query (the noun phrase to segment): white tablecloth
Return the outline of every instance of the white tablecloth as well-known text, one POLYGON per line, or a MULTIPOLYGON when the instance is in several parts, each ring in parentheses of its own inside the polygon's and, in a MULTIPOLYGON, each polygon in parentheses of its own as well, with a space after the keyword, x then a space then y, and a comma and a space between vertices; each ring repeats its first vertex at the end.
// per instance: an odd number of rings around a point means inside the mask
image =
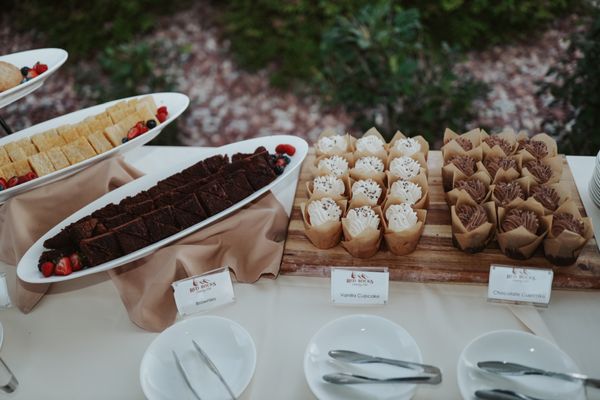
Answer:
MULTIPOLYGON (((515 329, 529 331, 553 340, 576 361, 583 372, 600 378, 600 347, 597 342, 600 331, 600 292, 554 291, 548 309, 538 309, 528 306, 511 306, 487 303, 485 286, 391 282, 389 305, 369 307, 343 307, 330 305, 329 279, 280 276, 277 280, 263 279, 254 284, 234 284, 237 302, 209 312, 237 321, 247 329, 256 343, 258 359, 253 379, 242 399, 313 399, 304 377, 302 365, 305 348, 312 335, 327 322, 341 316, 357 313, 368 313, 382 316, 400 324, 415 338, 422 351, 425 362, 440 366, 444 374, 443 383, 435 388, 423 387, 418 390, 415 399, 460 399, 455 373, 458 356, 467 343, 480 334, 497 329, 515 329)), ((15 308, 0 311, 0 321, 4 327, 5 339, 0 355, 14 371, 21 384, 10 399, 143 399, 139 378, 139 364, 146 348, 157 334, 143 331, 130 322, 116 290, 104 272, 53 286, 51 291, 30 314, 24 315, 15 308)), ((145 172, 152 172, 163 165, 203 153, 197 148, 144 147, 130 153, 126 159, 145 172)), ((587 184, 593 168, 594 158, 574 157, 569 159, 576 179, 587 184)), ((290 210, 294 194, 291 184, 273 191, 290 210)), ((15 267, 0 264, 0 272, 6 272, 9 283, 14 284, 15 267)), ((600 398, 600 391, 589 389, 590 398, 600 398)))

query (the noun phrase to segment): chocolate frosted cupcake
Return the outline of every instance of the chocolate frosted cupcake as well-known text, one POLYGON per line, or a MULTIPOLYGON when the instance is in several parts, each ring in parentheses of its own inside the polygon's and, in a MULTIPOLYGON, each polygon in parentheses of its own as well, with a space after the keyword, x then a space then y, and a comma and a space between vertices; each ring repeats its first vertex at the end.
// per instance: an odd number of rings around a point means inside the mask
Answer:
POLYGON ((494 182, 502 180, 507 181, 511 180, 516 179, 520 176, 519 168, 516 160, 510 158, 502 157, 487 157, 483 162, 483 164, 490 176, 494 182))
POLYGON ((512 208, 498 207, 498 225, 497 236, 499 245, 503 253, 512 258, 519 259, 526 259, 532 256, 548 231, 548 223, 543 217, 544 211, 540 203, 531 198, 523 202, 512 208))
POLYGON ((472 179, 468 180, 462 180, 457 182, 454 189, 464 190, 475 202, 479 204, 486 200, 488 193, 488 187, 485 182, 478 179, 472 179))
POLYGON ((532 211, 519 209, 515 208, 508 211, 505 216, 501 224, 501 228, 502 232, 509 232, 516 229, 520 227, 524 227, 525 229, 533 234, 537 234, 540 227, 540 221, 537 215, 532 211))
POLYGON ((528 152, 534 157, 539 160, 540 159, 546 158, 549 154, 547 145, 544 142, 532 140, 522 144, 522 148, 528 152))
POLYGON ((492 202, 488 202, 481 205, 476 203, 469 197, 462 193, 455 204, 451 208, 452 230, 452 237, 454 246, 465 252, 474 253, 482 251, 493 238, 495 233, 494 229, 496 225, 496 216, 494 204, 492 202))
POLYGON ((472 150, 473 148, 473 146, 472 141, 464 137, 459 136, 454 139, 456 142, 463 150, 468 151, 472 150))
POLYGON ((463 155, 465 156, 456 156, 449 160, 449 163, 453 164, 455 167, 467 177, 473 175, 477 169, 476 160, 469 156, 463 155))
POLYGON ((523 154, 529 157, 540 160, 543 159, 555 157, 557 154, 557 146, 556 141, 546 134, 542 133, 529 138, 525 135, 520 135, 518 143, 518 150, 519 154, 523 154))
POLYGON ((444 191, 448 192, 454 188, 456 182, 473 176, 478 173, 488 176, 483 165, 472 157, 467 155, 459 155, 446 160, 442 169, 442 182, 444 191))
POLYGON ((525 200, 527 196, 525 192, 519 183, 515 181, 511 182, 499 182, 491 187, 492 199, 498 207, 505 207, 525 200))
POLYGON ((553 215, 544 216, 544 218, 550 226, 548 235, 544 242, 544 249, 546 258, 555 265, 565 266, 575 263, 582 249, 590 238, 593 236, 593 230, 590 219, 582 217, 576 205, 572 200, 568 200, 559 207, 553 215))
POLYGON ((530 196, 532 197, 543 205, 545 209, 553 212, 558 208, 561 203, 561 196, 558 190, 551 186, 545 185, 539 185, 531 188, 530 191, 530 196))
POLYGON ((499 146, 506 156, 513 154, 513 145, 506 140, 498 136, 494 135, 493 136, 489 136, 483 140, 483 144, 484 143, 491 149, 496 146, 499 146))
POLYGON ((528 171, 535 179, 537 183, 543 184, 548 182, 552 176, 552 171, 551 167, 545 164, 538 160, 533 161, 525 162, 524 166, 528 171))

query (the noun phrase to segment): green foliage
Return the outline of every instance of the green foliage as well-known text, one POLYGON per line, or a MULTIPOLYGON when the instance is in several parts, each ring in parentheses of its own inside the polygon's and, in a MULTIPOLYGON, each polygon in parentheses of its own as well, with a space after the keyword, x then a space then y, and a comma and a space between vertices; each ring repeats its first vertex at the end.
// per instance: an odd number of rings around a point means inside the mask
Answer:
POLYGON ((170 10, 187 3, 185 0, 178 0, 167 2, 160 0, 112 0, 90 1, 66 0, 21 0, 10 2, 11 20, 23 30, 30 31, 34 28, 40 42, 44 45, 65 48, 71 56, 77 58, 92 55, 108 46, 118 45, 129 41, 138 34, 146 32, 154 26, 157 17, 170 10))
MULTIPOLYGON (((295 79, 311 79, 323 65, 319 55, 319 48, 322 34, 331 28, 337 17, 351 17, 368 2, 355 0, 342 1, 324 0, 298 0, 290 1, 268 0, 231 0, 225 3, 222 17, 226 34, 231 41, 232 49, 241 65, 255 70, 269 65, 275 66, 272 76, 273 83, 279 86, 286 86, 295 79)), ((446 42, 464 49, 479 48, 525 37, 541 30, 550 21, 560 15, 577 9, 584 0, 440 0, 392 0, 393 7, 414 8, 419 10, 424 29, 438 43, 446 42)))
POLYGON ((535 32, 559 16, 579 8, 583 5, 583 0, 505 0, 501 1, 491 0, 402 0, 402 5, 406 7, 415 7, 419 9, 423 23, 434 38, 440 42, 444 41, 469 49, 504 43, 511 40, 525 38, 535 32))
POLYGON ((550 94, 554 99, 549 107, 558 106, 569 111, 565 118, 554 117, 545 121, 543 127, 548 133, 558 138, 561 152, 569 154, 595 155, 600 148, 600 71, 598 67, 600 63, 600 12, 596 12, 595 17, 587 33, 573 35, 566 57, 555 67, 549 70, 548 75, 558 77, 558 83, 546 83, 542 85, 540 94, 550 94), (579 58, 574 69, 572 63, 573 58, 579 58))
POLYGON ((464 74, 458 75, 452 70, 457 56, 449 47, 437 52, 425 41, 417 10, 403 10, 386 1, 363 7, 354 17, 339 17, 333 27, 324 34, 321 49, 323 65, 320 77, 321 89, 326 99, 335 104, 342 104, 349 110, 359 114, 366 126, 375 125, 390 134, 399 127, 411 135, 422 134, 430 140, 441 133, 446 126, 463 126, 472 118, 471 101, 485 93, 485 87, 464 74))

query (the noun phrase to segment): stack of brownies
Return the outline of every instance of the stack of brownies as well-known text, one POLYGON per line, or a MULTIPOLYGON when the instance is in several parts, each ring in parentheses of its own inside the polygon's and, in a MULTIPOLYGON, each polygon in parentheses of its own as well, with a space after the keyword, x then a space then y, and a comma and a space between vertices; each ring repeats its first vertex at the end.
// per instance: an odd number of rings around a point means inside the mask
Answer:
POLYGON ((118 204, 110 204, 71 224, 56 235, 43 243, 48 250, 44 252, 40 258, 39 265, 47 261, 53 261, 65 255, 79 253, 84 267, 96 266, 140 249, 166 238, 226 209, 273 181, 276 177, 270 155, 264 147, 258 147, 254 153, 246 154, 234 154, 230 162, 228 155, 216 155, 201 161, 182 171, 160 181, 154 186, 133 196, 125 198, 118 204))

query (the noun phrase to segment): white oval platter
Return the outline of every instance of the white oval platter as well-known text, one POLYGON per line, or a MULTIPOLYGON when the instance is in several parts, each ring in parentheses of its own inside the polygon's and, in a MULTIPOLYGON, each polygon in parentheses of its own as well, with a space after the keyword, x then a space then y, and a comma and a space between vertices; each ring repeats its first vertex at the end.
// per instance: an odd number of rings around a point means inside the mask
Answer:
MULTIPOLYGON (((0 191, 0 203, 4 202, 13 196, 64 178, 112 156, 123 153, 143 145, 155 138, 163 129, 183 113, 189 104, 189 99, 186 95, 178 93, 153 93, 152 95, 157 107, 167 106, 169 114, 167 120, 145 133, 110 150, 70 166, 13 187, 0 191)), ((67 124, 75 124, 90 116, 99 114, 112 105, 120 101, 143 97, 147 95, 142 95, 116 100, 84 109, 55 118, 33 126, 0 139, 0 146, 18 140, 67 124)))
POLYGON ((68 58, 68 54, 65 50, 57 48, 44 48, 31 50, 0 56, 0 60, 11 64, 20 69, 25 66, 32 68, 37 61, 48 66, 48 70, 32 79, 0 93, 0 109, 16 101, 41 87, 45 81, 59 69, 68 58))
POLYGON ((112 269, 146 256, 162 247, 186 236, 234 212, 259 197, 284 180, 300 167, 308 152, 308 145, 306 141, 296 136, 284 135, 274 135, 276 136, 261 137, 234 143, 220 147, 213 148, 201 158, 194 157, 179 164, 171 165, 165 165, 160 172, 141 177, 106 194, 68 217, 54 227, 33 244, 20 261, 17 268, 17 274, 21 280, 32 283, 48 283, 64 281, 112 269), (218 154, 226 154, 230 156, 239 152, 246 153, 253 152, 258 146, 264 146, 270 153, 274 153, 277 144, 292 144, 296 150, 283 174, 277 177, 273 182, 225 210, 167 238, 131 253, 97 266, 74 272, 66 276, 58 276, 44 277, 37 268, 39 257, 45 249, 43 245, 45 240, 55 235, 66 226, 90 214, 94 211, 110 203, 117 203, 126 197, 134 195, 153 186, 159 181, 168 177, 188 167, 205 158, 218 154))

